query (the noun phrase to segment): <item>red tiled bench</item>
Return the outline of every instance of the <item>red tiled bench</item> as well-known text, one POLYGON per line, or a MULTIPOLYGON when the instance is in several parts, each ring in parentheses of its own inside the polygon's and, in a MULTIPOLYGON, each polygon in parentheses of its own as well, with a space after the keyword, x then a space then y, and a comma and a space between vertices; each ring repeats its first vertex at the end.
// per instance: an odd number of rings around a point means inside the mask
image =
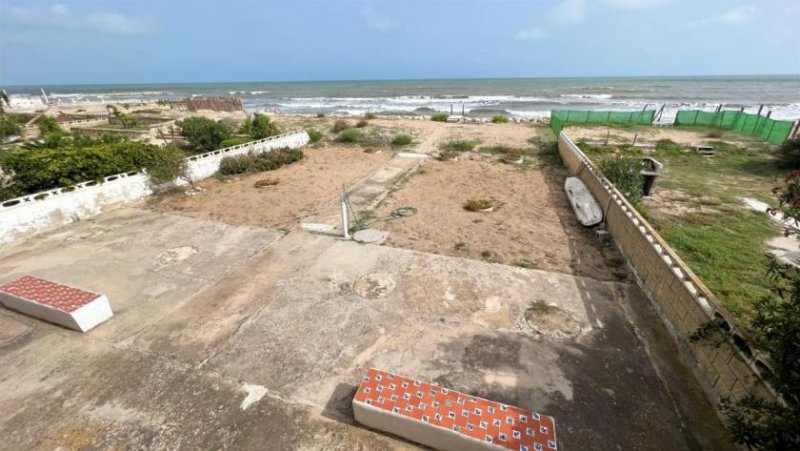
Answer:
POLYGON ((38 278, 30 276, 24 276, 16 280, 0 285, 0 303, 10 309, 81 332, 85 332, 114 316, 106 296, 38 278))
POLYGON ((370 369, 364 378, 353 400, 354 413, 356 421, 371 428, 387 432, 439 450, 467 451, 480 450, 548 451, 557 449, 557 445, 553 418, 526 410, 476 397, 376 369, 370 369))

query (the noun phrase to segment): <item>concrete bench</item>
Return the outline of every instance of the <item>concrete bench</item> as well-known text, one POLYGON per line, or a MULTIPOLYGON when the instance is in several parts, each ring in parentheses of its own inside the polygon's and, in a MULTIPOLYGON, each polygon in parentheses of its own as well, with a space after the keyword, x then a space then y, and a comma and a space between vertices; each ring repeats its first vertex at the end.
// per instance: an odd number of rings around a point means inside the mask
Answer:
POLYGON ((82 332, 87 332, 99 324, 111 318, 113 314, 108 300, 106 296, 38 278, 30 276, 25 276, 16 280, 0 285, 0 302, 7 308, 18 311, 27 315, 82 332))
POLYGON ((530 411, 458 392, 376 369, 370 369, 363 379, 352 403, 356 421, 368 427, 395 435, 440 450, 466 451, 481 450, 548 451, 557 449, 557 444, 553 418, 530 411))

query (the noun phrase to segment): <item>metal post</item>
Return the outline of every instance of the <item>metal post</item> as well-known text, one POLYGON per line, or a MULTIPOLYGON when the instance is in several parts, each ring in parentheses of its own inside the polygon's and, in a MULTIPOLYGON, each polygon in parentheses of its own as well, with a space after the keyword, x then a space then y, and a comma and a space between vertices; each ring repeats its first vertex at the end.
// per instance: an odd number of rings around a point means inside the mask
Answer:
POLYGON ((344 185, 342 189, 341 204, 341 220, 343 236, 344 239, 350 239, 349 228, 349 222, 346 192, 344 185))

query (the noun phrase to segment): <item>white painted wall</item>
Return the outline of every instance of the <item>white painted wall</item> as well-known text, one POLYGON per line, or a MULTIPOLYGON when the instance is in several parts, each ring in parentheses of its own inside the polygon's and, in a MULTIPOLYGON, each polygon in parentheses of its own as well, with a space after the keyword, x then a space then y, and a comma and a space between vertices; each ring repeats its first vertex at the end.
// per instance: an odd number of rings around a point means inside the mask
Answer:
MULTIPOLYGON (((28 234, 95 216, 110 206, 138 201, 152 194, 147 175, 141 171, 107 177, 101 182, 84 182, 68 188, 60 188, 5 201, 0 206, 0 244, 9 242, 28 234)), ((193 181, 204 179, 216 173, 223 157, 242 155, 250 152, 261 153, 284 147, 299 148, 309 143, 309 135, 304 131, 285 134, 188 158, 188 172, 193 181)))

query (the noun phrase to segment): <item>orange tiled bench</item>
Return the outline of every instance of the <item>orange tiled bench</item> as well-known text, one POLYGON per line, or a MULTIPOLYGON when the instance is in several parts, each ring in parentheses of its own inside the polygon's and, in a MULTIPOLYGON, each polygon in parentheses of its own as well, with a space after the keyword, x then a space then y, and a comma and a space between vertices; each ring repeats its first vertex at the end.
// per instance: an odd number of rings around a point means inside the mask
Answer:
POLYGON ((30 276, 24 276, 16 280, 0 285, 0 302, 8 308, 40 319, 82 332, 85 332, 114 316, 106 296, 38 278, 30 276))
POLYGON ((553 418, 526 410, 476 397, 376 369, 370 369, 362 381, 353 401, 355 420, 371 428, 387 432, 436 449, 459 451, 486 450, 543 451, 556 450, 557 445, 553 418))

